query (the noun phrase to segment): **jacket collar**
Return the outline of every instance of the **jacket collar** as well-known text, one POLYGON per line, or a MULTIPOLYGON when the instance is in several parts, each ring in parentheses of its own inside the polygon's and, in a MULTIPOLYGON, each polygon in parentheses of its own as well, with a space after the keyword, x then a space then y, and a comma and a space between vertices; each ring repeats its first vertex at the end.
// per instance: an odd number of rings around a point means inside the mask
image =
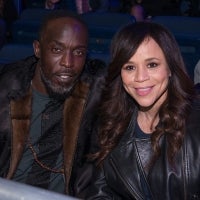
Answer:
POLYGON ((140 163, 141 163, 140 160, 138 152, 136 143, 137 143, 135 136, 134 137, 135 131, 135 126, 137 121, 137 117, 138 111, 136 107, 133 113, 128 127, 117 146, 110 155, 110 159, 106 159, 110 162, 112 162, 112 166, 114 166, 118 172, 120 175, 121 173, 122 182, 126 183, 126 188, 134 198, 137 197, 137 199, 145 199, 142 189, 141 184, 141 174, 145 175, 144 174, 144 170, 140 163), (134 172, 133 174, 133 170, 134 168, 134 172))
MULTIPOLYGON (((89 90, 89 84, 82 82, 78 82, 75 87, 73 92, 72 92, 71 96, 66 99, 64 105, 63 117, 64 121, 63 120, 64 128, 63 138, 64 158, 64 166, 66 186, 66 191, 68 194, 68 187, 71 174, 74 157, 77 143, 79 129, 88 94, 89 90)), ((32 96, 32 90, 30 87, 26 95, 20 99, 16 100, 11 100, 11 109, 12 131, 12 140, 11 159, 9 171, 7 175, 8 179, 12 178, 17 168, 19 162, 21 158, 30 129, 31 114, 32 96)))
POLYGON ((10 179, 13 175, 15 171, 20 160, 20 158, 23 152, 29 131, 30 125, 31 113, 32 95, 32 91, 30 88, 28 92, 23 98, 15 100, 11 100, 10 105, 11 118, 12 126, 12 135, 11 142, 12 146, 11 153, 11 158, 9 171, 6 178, 10 179))
POLYGON ((89 89, 89 85, 83 82, 79 82, 81 83, 77 84, 73 93, 68 99, 66 99, 64 107, 64 133, 63 138, 64 158, 64 167, 65 175, 66 189, 66 193, 68 193, 68 187, 71 175, 74 158, 75 153, 77 144, 79 130, 83 114, 83 113, 88 95, 89 89))

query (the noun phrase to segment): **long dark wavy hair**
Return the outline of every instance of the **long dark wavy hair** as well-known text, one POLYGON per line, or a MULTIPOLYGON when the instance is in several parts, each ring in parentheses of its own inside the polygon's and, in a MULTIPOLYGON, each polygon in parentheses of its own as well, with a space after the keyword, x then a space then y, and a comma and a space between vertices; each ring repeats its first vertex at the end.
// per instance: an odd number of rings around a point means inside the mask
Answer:
POLYGON ((168 96, 164 103, 161 106, 158 112, 160 123, 163 126, 157 126, 151 136, 151 143, 154 154, 153 158, 153 162, 161 155, 161 149, 159 142, 162 136, 165 135, 167 142, 167 151, 169 163, 173 164, 175 155, 182 145, 185 132, 186 120, 191 108, 191 102, 195 94, 194 90, 194 86, 192 81, 187 74, 183 59, 178 45, 172 33, 171 33, 164 27, 158 24, 151 22, 136 22, 138 23, 128 25, 119 30, 114 37, 111 46, 111 61, 108 67, 108 73, 106 85, 103 95, 102 104, 100 110, 99 142, 100 150, 92 157, 97 159, 97 163, 101 163, 109 153, 118 143, 129 123, 132 115, 137 106, 133 98, 129 96, 123 87, 121 76, 121 68, 134 54, 143 41, 147 38, 153 38, 163 51, 167 63, 171 72, 171 77, 169 81, 168 92, 168 96))

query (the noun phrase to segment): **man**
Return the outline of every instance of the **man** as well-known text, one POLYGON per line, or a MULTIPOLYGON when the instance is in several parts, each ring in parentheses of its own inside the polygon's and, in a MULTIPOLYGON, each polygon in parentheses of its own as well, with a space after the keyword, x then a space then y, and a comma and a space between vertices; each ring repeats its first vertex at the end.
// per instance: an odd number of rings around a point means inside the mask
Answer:
MULTIPOLYGON (((88 35, 87 27, 79 17, 61 10, 52 11, 42 24, 39 34, 39 40, 33 43, 35 55, 13 64, 5 65, 1 71, 0 82, 0 176, 17 181, 39 187, 74 196, 79 196, 77 193, 81 192, 85 185, 77 183, 77 179, 83 166, 90 148, 92 124, 95 117, 95 110, 97 109, 102 87, 104 82, 104 76, 95 65, 95 70, 88 64, 86 69, 82 72, 85 64, 87 51, 88 35)), ((89 178, 88 173, 85 177, 89 178)), ((84 182, 87 182, 84 177, 84 182)))

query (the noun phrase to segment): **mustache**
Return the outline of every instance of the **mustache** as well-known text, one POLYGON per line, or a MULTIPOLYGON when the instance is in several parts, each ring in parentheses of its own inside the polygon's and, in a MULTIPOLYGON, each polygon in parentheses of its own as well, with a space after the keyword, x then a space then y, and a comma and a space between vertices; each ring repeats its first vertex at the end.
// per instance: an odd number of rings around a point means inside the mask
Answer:
POLYGON ((63 75, 72 76, 76 76, 77 74, 73 69, 69 68, 65 68, 65 69, 57 71, 58 72, 53 73, 53 75, 63 75))
POLYGON ((63 71, 65 72, 57 72, 52 74, 52 76, 56 75, 54 76, 59 76, 64 75, 72 77, 77 75, 77 73, 73 72, 67 72, 63 71))
MULTIPOLYGON (((74 77, 72 76, 77 76, 78 75, 73 69, 69 68, 65 68, 65 69, 60 70, 53 73, 52 76, 53 76, 56 75, 54 76, 64 75, 74 77)), ((43 73, 43 70, 40 66, 40 72, 43 73)))

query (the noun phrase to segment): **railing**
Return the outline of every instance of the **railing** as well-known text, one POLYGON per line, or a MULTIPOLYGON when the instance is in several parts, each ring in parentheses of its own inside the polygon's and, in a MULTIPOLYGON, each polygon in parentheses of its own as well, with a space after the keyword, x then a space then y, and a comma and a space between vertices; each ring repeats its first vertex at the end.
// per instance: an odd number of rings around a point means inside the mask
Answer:
POLYGON ((0 200, 79 200, 76 198, 70 197, 66 195, 64 195, 46 190, 27 185, 21 183, 8 180, 1 178, 0 179, 0 200))

